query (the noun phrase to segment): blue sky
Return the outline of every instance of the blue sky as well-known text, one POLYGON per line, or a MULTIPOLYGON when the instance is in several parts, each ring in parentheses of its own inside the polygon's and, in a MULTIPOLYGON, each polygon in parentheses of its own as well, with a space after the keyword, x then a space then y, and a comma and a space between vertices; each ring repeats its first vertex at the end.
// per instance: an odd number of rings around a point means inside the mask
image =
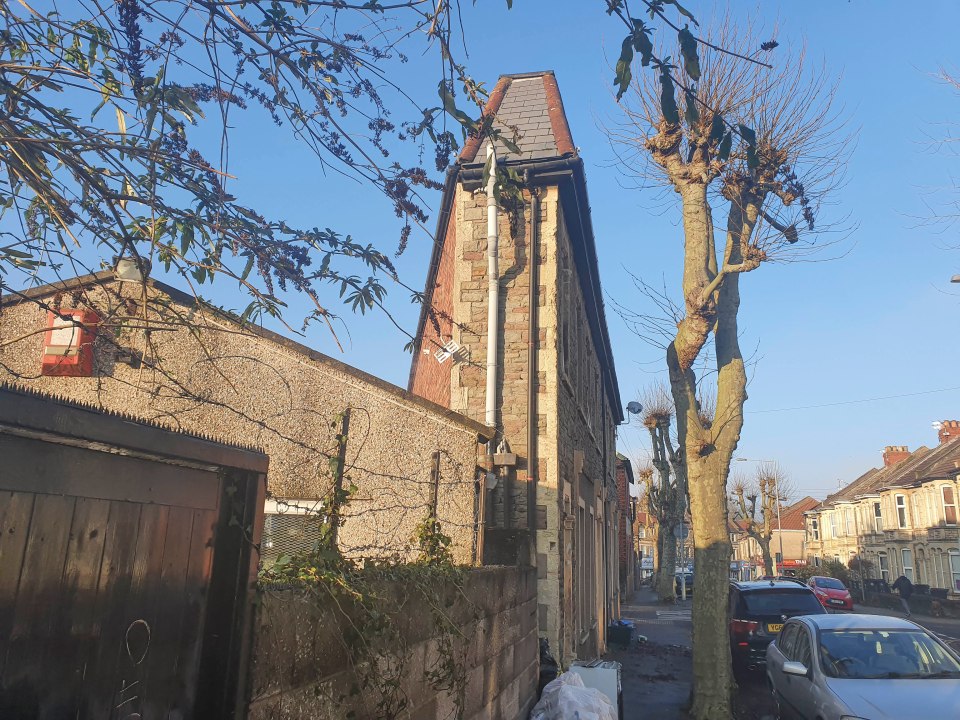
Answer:
MULTIPOLYGON (((739 456, 780 461, 800 489, 820 497, 879 463, 884 444, 935 444, 932 420, 960 419, 957 322, 960 294, 947 280, 960 269, 957 229, 925 227, 921 221, 942 198, 929 189, 948 185, 960 162, 930 142, 947 134, 960 106, 960 96, 932 77, 941 66, 960 69, 956 40, 960 2, 928 0, 921 13, 894 1, 765 1, 761 4, 732 3, 734 17, 759 17, 784 44, 807 41, 809 54, 840 79, 839 98, 856 136, 845 185, 835 197, 839 209, 858 225, 841 247, 843 256, 829 262, 784 264, 766 267, 744 279, 741 318, 744 352, 756 351, 739 456), (872 402, 851 401, 945 389, 952 390, 872 402)), ((602 0, 516 0, 510 12, 503 0, 462 1, 471 74, 492 84, 499 74, 554 69, 576 145, 585 161, 603 285, 608 297, 608 320, 623 400, 627 402, 660 376, 663 354, 635 337, 609 307, 612 299, 627 305, 641 303, 626 270, 654 283, 675 278, 681 262, 677 212, 654 193, 623 187, 601 124, 619 117, 611 91, 611 62, 618 52, 623 27, 605 15, 602 0)), ((255 117, 243 116, 231 140, 231 170, 238 178, 232 190, 262 209, 296 223, 341 229, 386 249, 394 249, 399 228, 387 203, 366 189, 325 173, 300 145, 255 117)), ((304 343, 404 387, 411 358, 402 350, 406 340, 384 317, 349 318, 350 339, 342 355, 322 327, 308 329, 304 343)), ((436 68, 434 59, 413 57, 400 78, 426 103, 435 104, 436 68)), ((416 233, 398 266, 406 283, 422 288, 430 251, 429 237, 416 233)), ((413 332, 418 311, 398 289, 387 301, 400 322, 413 332)), ((633 458, 644 453, 645 438, 636 425, 620 428, 620 449, 633 458)), ((685 3, 703 20, 720 4, 690 1, 685 3)), ((439 192, 429 199, 435 209, 439 192)))

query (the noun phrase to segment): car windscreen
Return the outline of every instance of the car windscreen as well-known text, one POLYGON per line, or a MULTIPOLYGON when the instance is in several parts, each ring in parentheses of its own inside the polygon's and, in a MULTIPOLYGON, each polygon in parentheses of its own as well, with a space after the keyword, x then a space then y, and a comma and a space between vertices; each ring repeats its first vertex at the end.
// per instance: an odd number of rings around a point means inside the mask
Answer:
POLYGON ((819 648, 820 662, 825 674, 837 678, 860 679, 895 679, 899 678, 926 679, 960 678, 960 662, 946 648, 924 631, 900 630, 825 630, 820 633, 819 648))
POLYGON ((782 615, 822 614, 824 611, 820 603, 811 591, 804 589, 772 588, 768 590, 742 593, 742 598, 745 608, 749 613, 759 615, 782 615))
POLYGON ((832 578, 818 578, 816 581, 817 586, 824 588, 842 590, 846 589, 843 583, 836 579, 832 578))

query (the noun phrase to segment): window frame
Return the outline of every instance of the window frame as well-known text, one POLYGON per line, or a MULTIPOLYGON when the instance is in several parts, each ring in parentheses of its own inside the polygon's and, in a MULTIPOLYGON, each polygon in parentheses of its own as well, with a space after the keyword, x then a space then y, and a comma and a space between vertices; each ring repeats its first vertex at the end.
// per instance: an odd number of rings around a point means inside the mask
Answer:
POLYGON ((889 582, 890 570, 889 557, 887 551, 880 551, 878 554, 878 567, 881 577, 884 582, 889 582))
POLYGON ((947 526, 957 526, 957 514, 956 491, 953 485, 946 484, 941 486, 941 506, 943 510, 944 524, 947 526), (952 501, 948 504, 945 495, 948 490, 952 496, 952 501), (951 523, 947 509, 952 508, 953 519, 951 523))
POLYGON ((912 548, 900 548, 900 557, 902 565, 902 574, 908 578, 912 582, 914 582, 915 574, 914 560, 912 548))
POLYGON ((820 540, 819 522, 817 518, 813 518, 811 522, 811 529, 813 540, 818 541, 820 540))
POLYGON ((884 528, 882 512, 882 506, 880 501, 873 503, 874 509, 874 526, 877 533, 882 533, 884 528))
POLYGON ((950 549, 948 552, 948 567, 950 571, 952 585, 950 589, 954 592, 960 591, 960 550, 950 549), (954 558, 956 558, 957 562, 954 562, 954 558))
POLYGON ((905 529, 908 527, 907 522, 909 515, 907 507, 907 499, 905 494, 895 494, 894 497, 897 520, 899 529, 905 529))

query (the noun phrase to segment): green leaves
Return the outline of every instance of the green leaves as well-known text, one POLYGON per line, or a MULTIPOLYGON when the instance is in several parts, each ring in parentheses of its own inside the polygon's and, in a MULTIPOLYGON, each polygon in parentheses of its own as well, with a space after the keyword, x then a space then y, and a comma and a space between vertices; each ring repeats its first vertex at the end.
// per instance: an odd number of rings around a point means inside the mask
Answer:
POLYGON ((660 102, 662 115, 665 121, 671 124, 678 124, 680 120, 679 112, 675 97, 675 92, 674 83, 670 71, 671 66, 665 64, 660 66, 660 74, 659 79, 661 87, 660 102))
POLYGON ((646 27, 642 21, 635 19, 631 19, 633 31, 622 40, 621 53, 615 68, 615 76, 613 84, 618 87, 617 100, 620 100, 627 90, 632 79, 632 72, 631 67, 635 52, 640 53, 642 66, 647 67, 653 58, 653 45, 649 35, 650 29, 646 27))
POLYGON ((681 54, 684 62, 684 67, 685 71, 690 78, 695 81, 699 81, 701 74, 698 55, 697 41, 686 25, 684 28, 680 30, 678 36, 681 54))
POLYGON ((615 72, 614 85, 618 87, 617 96, 617 100, 620 100, 628 88, 632 77, 631 64, 634 56, 633 41, 633 36, 629 35, 623 40, 620 56, 616 65, 615 72))
POLYGON ((688 18, 694 25, 699 27, 699 24, 695 18, 693 14, 684 7, 676 0, 663 0, 663 3, 673 5, 684 16, 688 18))
POLYGON ((698 124, 700 120, 700 114, 695 93, 690 90, 685 90, 685 106, 684 117, 686 122, 689 127, 692 127, 698 124))
POLYGON ((724 135, 718 146, 717 155, 718 159, 722 161, 728 160, 732 149, 732 132, 728 131, 724 135))
POLYGON ((457 108, 455 99, 449 87, 447 82, 442 80, 438 86, 438 91, 444 110, 468 131, 473 131, 476 127, 476 123, 465 113, 457 108))
POLYGON ((738 131, 746 146, 745 154, 748 168, 753 170, 759 167, 760 161, 757 151, 757 145, 756 134, 754 130, 742 124, 738 124, 738 131))

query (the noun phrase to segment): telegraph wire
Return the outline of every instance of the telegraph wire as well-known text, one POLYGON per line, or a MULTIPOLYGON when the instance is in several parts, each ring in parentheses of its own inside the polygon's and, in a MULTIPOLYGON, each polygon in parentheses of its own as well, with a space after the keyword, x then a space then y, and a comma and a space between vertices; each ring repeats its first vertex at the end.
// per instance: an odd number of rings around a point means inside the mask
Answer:
POLYGON ((912 397, 931 394, 948 392, 960 390, 960 386, 908 393, 853 400, 842 401, 813 405, 771 409, 751 410, 746 410, 746 414, 760 414, 815 409, 865 403, 912 397))

